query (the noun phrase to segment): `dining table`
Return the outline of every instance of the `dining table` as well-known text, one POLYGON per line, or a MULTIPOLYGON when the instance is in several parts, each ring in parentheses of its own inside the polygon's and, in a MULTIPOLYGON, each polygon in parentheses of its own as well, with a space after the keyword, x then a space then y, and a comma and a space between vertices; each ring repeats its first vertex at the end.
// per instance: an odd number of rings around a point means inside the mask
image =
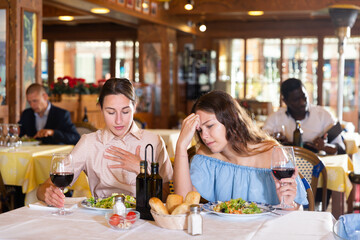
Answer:
MULTIPOLYGON (((0 148, 0 170, 5 185, 21 186, 23 194, 26 194, 25 203, 30 203, 37 200, 35 194, 37 186, 49 178, 49 174, 51 159, 53 153, 70 153, 74 146, 72 145, 25 145, 17 148, 12 148, 4 147, 0 148)), ((80 191, 83 196, 89 196, 90 193, 86 176, 82 171, 77 181, 73 184, 72 189, 79 189, 78 196, 80 191)))
MULTIPOLYGON (((337 219, 345 213, 345 199, 349 198, 353 186, 349 178, 349 172, 353 170, 353 166, 352 162, 350 158, 347 154, 341 154, 339 155, 335 155, 319 156, 321 160, 325 166, 327 173, 327 189, 332 190, 332 197, 331 195, 332 203, 332 212, 333 216, 337 219)), ((319 179, 318 187, 321 187, 322 180, 319 179)), ((320 178, 322 177, 320 174, 320 178)))
POLYGON ((334 240, 333 227, 335 220, 331 213, 327 212, 301 211, 283 211, 277 210, 276 214, 272 212, 253 217, 245 216, 226 217, 209 212, 201 212, 203 220, 203 234, 196 236, 189 235, 186 230, 172 230, 159 227, 154 221, 138 219, 130 230, 113 230, 108 224, 104 216, 104 211, 95 210, 83 207, 79 204, 82 199, 80 198, 77 206, 72 209, 73 213, 65 216, 55 216, 50 213, 54 211, 54 207, 40 207, 35 204, 23 207, 1 214, 0 215, 0 238, 5 239, 116 239, 131 239, 135 240, 152 239, 170 239, 174 240, 181 239, 236 239, 253 240, 257 239, 278 240, 286 239, 317 240, 334 240))

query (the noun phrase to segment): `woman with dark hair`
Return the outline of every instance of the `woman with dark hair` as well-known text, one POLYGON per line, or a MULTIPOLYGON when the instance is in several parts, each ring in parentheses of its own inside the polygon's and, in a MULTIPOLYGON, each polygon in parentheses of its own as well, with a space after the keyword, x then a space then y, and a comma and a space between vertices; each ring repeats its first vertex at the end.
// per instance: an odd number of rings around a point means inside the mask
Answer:
POLYGON ((278 180, 271 173, 271 157, 273 147, 279 145, 277 141, 255 126, 245 110, 227 93, 220 91, 213 91, 200 97, 193 106, 192 113, 184 121, 177 144, 174 166, 174 181, 175 193, 185 196, 190 191, 198 191, 202 197, 209 201, 227 201, 241 196, 244 200, 278 205, 280 199, 284 195, 285 203, 294 206, 290 209, 298 209, 300 205, 307 204, 306 192, 296 171, 292 177, 278 180), (192 158, 190 170, 187 152, 187 148, 196 132, 201 143, 196 155, 192 158), (287 183, 282 186, 280 183, 287 183))
MULTIPOLYGON (((87 174, 90 188, 92 195, 96 197, 109 197, 113 193, 122 193, 135 196, 136 192, 136 177, 140 171, 140 161, 145 159, 145 148, 147 144, 152 143, 154 151, 154 161, 159 163, 159 172, 163 179, 163 183, 164 197, 169 193, 169 182, 172 178, 173 170, 165 145, 161 137, 148 131, 138 128, 134 122, 133 117, 136 107, 136 97, 134 88, 131 82, 127 79, 121 79, 113 78, 106 81, 100 92, 99 99, 99 103, 105 121, 106 127, 93 133, 83 135, 78 143, 71 152, 74 162, 74 183, 82 170, 87 174)), ((38 199, 45 201, 47 204, 59 207, 63 206, 64 202, 64 196, 60 190, 54 186, 49 178, 47 181, 38 188, 37 195, 38 199)), ((151 154, 150 148, 147 152, 148 165, 150 168, 151 154)))

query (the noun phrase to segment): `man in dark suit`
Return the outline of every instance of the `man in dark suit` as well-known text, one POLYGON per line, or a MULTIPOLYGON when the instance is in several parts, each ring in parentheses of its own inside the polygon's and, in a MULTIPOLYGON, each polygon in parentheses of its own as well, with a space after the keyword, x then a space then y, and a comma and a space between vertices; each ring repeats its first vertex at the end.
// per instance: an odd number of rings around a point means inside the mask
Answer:
POLYGON ((41 140, 42 143, 47 144, 76 144, 80 138, 80 136, 71 120, 69 112, 53 105, 48 101, 48 95, 42 85, 35 83, 29 86, 26 91, 26 98, 30 106, 30 108, 24 110, 19 121, 20 127, 20 137, 26 135, 41 140))

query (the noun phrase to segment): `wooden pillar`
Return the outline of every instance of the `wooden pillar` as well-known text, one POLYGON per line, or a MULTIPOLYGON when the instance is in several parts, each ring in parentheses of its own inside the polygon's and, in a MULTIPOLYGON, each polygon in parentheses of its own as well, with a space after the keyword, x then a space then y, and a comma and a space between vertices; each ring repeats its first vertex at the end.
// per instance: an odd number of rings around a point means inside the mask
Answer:
POLYGON ((6 44, 7 62, 6 71, 7 69, 7 101, 9 108, 9 122, 14 123, 19 120, 21 112, 24 110, 26 102, 25 91, 27 86, 35 82, 41 83, 41 56, 42 24, 42 0, 12 0, 8 1, 1 1, 0 5, 1 9, 5 7, 7 11, 8 21, 6 26, 8 35, 6 44))
MULTIPOLYGON (((110 73, 111 77, 115 77, 116 75, 116 39, 111 39, 111 45, 110 52, 111 50, 110 65, 110 73)), ((96 79, 94 80, 99 80, 97 79, 96 79)))
POLYGON ((48 82, 49 86, 53 83, 55 82, 54 70, 54 66, 55 50, 54 41, 55 40, 52 39, 48 40, 48 57, 47 61, 48 67, 48 82))
POLYGON ((324 38, 323 36, 319 36, 318 39, 318 46, 317 44, 318 52, 318 58, 317 75, 318 79, 317 80, 317 105, 323 106, 323 91, 322 93, 323 85, 323 69, 324 63, 323 52, 324 38))
POLYGON ((176 47, 176 31, 160 25, 143 25, 138 28, 139 50, 139 64, 140 82, 154 85, 155 100, 160 97, 160 101, 153 100, 152 104, 154 110, 154 105, 160 104, 160 106, 155 106, 161 111, 153 111, 152 114, 153 124, 152 128, 171 128, 171 119, 177 111, 175 102, 176 96, 176 91, 177 77, 175 69, 176 67, 174 59, 176 58, 175 53, 177 52, 176 47), (160 44, 160 53, 157 53, 161 58, 160 62, 152 63, 158 67, 160 63, 160 72, 156 72, 155 74, 161 77, 154 76, 156 82, 147 82, 147 78, 143 77, 148 73, 146 63, 144 63, 145 56, 150 56, 145 52, 144 44, 148 44, 151 43, 160 44), (169 49, 172 43, 172 53, 169 49), (175 54, 172 57, 171 54, 175 54))

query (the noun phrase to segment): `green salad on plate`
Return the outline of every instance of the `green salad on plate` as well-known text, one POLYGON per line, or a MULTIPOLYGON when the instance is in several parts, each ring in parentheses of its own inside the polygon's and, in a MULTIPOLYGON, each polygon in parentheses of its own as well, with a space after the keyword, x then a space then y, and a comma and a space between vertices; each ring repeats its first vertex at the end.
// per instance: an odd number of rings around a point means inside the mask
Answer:
POLYGON ((124 196, 125 198, 125 206, 128 208, 135 208, 136 204, 136 201, 134 197, 129 195, 114 193, 111 196, 107 198, 97 198, 91 197, 87 199, 87 201, 91 207, 109 209, 113 208, 113 206, 115 202, 115 196, 120 195, 124 196))

